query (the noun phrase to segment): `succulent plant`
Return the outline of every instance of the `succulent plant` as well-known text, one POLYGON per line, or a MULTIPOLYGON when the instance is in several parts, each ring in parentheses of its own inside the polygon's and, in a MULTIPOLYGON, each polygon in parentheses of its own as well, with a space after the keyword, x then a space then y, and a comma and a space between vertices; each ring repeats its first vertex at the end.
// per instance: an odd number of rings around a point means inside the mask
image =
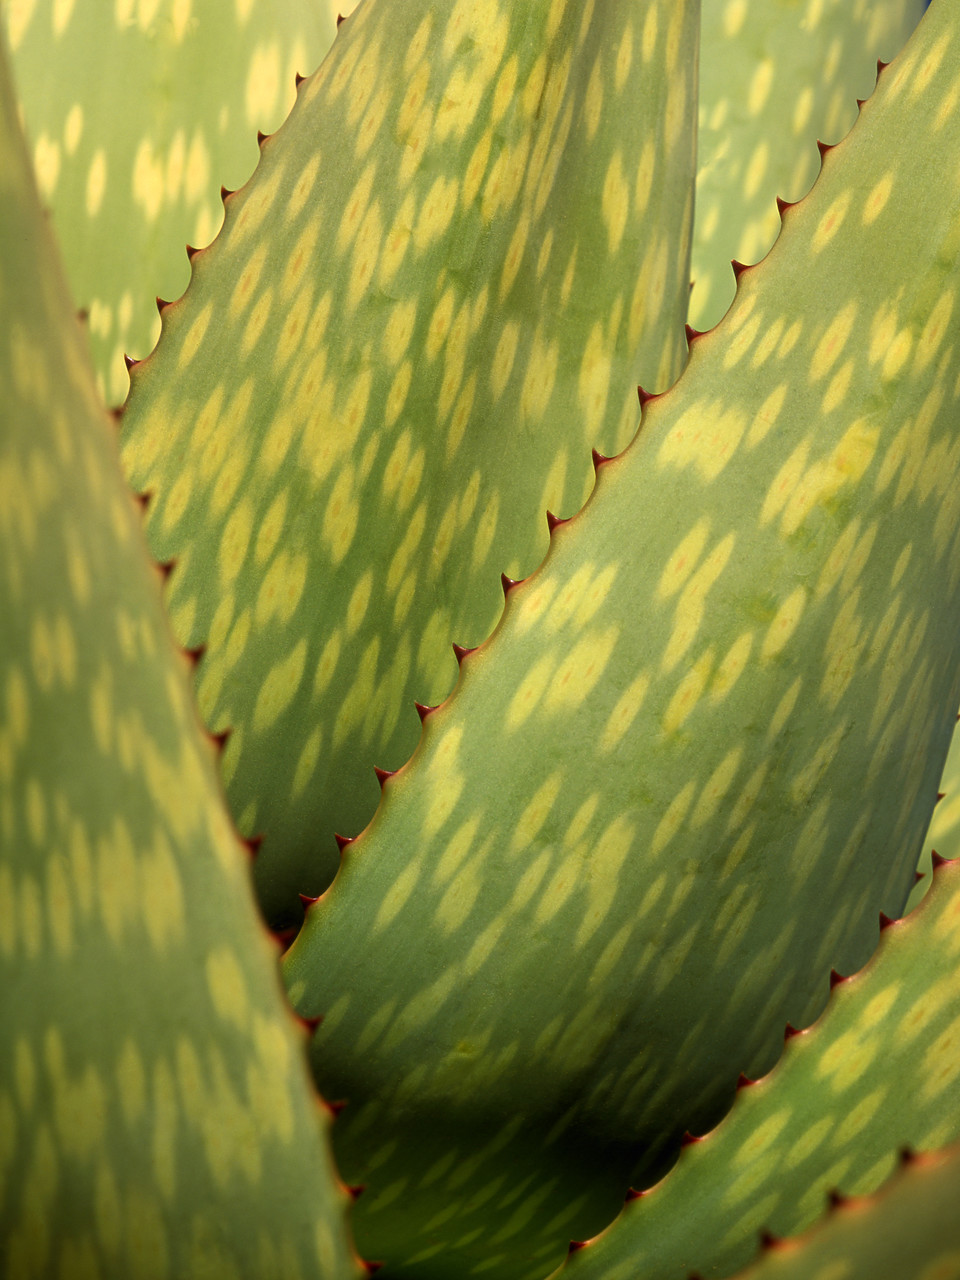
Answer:
POLYGON ((0 1257, 4 1276, 58 1280, 345 1279, 376 1269, 408 1280, 960 1277, 960 868, 954 754, 944 772, 960 697, 960 18, 951 0, 361 0, 271 136, 249 182, 222 195, 223 225, 208 248, 189 249, 190 283, 150 332, 142 299, 161 288, 172 238, 217 233, 209 183, 241 163, 230 140, 282 113, 284 87, 332 38, 311 4, 121 0, 101 12, 65 0, 1 4, 32 167, 5 61, 0 65, 0 1257))

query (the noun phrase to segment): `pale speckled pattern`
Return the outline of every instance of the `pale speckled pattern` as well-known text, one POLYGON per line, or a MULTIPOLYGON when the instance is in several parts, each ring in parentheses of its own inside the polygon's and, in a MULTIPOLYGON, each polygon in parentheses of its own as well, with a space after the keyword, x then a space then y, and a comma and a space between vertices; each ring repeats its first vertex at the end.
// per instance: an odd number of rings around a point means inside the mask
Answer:
POLYGON ((570 1280, 685 1280, 692 1269, 704 1275, 729 1275, 756 1257, 761 1232, 783 1239, 804 1231, 827 1212, 829 1192, 859 1196, 874 1193, 896 1169, 902 1148, 930 1153, 960 1136, 960 862, 941 865, 933 875, 933 888, 918 912, 883 932, 878 952, 863 971, 835 988, 824 1015, 811 1029, 789 1040, 782 1058, 769 1076, 740 1090, 731 1112, 713 1132, 683 1150, 675 1168, 658 1186, 627 1204, 613 1224, 571 1257, 556 1275, 570 1280))
POLYGON ((437 1253, 460 1251, 462 1273, 519 1274, 519 1260, 487 1233, 490 1218, 514 1194, 530 1216, 524 1239, 530 1252, 574 1222, 596 1231, 622 1177, 649 1177, 684 1127, 702 1128, 722 1114, 740 1069, 757 1075, 777 1059, 785 1020, 805 1025, 825 1003, 830 966, 847 973, 863 964, 876 943, 878 910, 897 915, 907 897, 960 699, 957 639, 960 616, 960 442, 956 430, 960 367, 954 316, 960 251, 956 28, 941 5, 882 77, 852 134, 829 155, 811 197, 791 211, 769 260, 741 277, 736 303, 718 329, 694 343, 689 370, 671 392, 647 404, 639 436, 621 459, 601 466, 596 493, 575 521, 557 530, 543 568, 511 593, 495 636, 464 662, 456 695, 429 718, 412 762, 386 784, 383 803, 285 959, 285 973, 298 1008, 325 1017, 315 1037, 314 1067, 325 1088, 350 1100, 333 1139, 345 1176, 368 1184, 355 1218, 364 1249, 402 1258, 397 1215, 379 1199, 404 1180, 402 1220, 439 1214, 437 1253), (501 1148, 485 1152, 476 1133, 498 1133, 501 1148), (456 1150, 434 1184, 429 1165, 456 1150), (416 1133, 421 1160, 403 1149, 416 1133))
POLYGON ((232 729, 222 762, 228 795, 244 834, 265 833, 255 875, 268 918, 279 925, 300 920, 298 892, 319 893, 338 866, 333 833, 354 836, 372 816, 379 795, 373 767, 397 768, 415 747, 419 726, 413 702, 432 704, 447 696, 457 676, 451 644, 481 641, 502 611, 501 570, 513 578, 532 569, 548 547, 545 509, 571 515, 592 487, 591 447, 610 452, 628 443, 638 422, 636 382, 664 388, 681 369, 692 207, 695 5, 634 0, 602 5, 543 0, 518 8, 493 0, 462 0, 442 6, 367 0, 343 25, 323 69, 303 84, 288 124, 266 144, 251 184, 228 200, 224 233, 195 260, 191 287, 167 312, 156 355, 136 370, 122 428, 123 458, 133 485, 152 494, 146 530, 155 556, 176 559, 167 598, 181 643, 206 646, 197 686, 200 711, 214 730, 232 729))
POLYGON ((184 1280, 213 1275, 219 1280, 344 1280, 357 1274, 345 1228, 347 1196, 336 1180, 327 1146, 328 1114, 310 1084, 303 1056, 304 1034, 285 1006, 276 971, 277 949, 256 916, 249 878, 249 856, 233 831, 216 784, 213 747, 199 728, 189 694, 187 659, 176 652, 162 610, 157 572, 149 567, 136 508, 120 477, 112 426, 97 401, 83 341, 28 172, 6 71, 0 59, 0 397, 4 412, 0 446, 0 1026, 0 1269, 7 1280, 184 1280))
POLYGON ((888 61, 897 53, 921 16, 922 0, 711 0, 702 0, 697 198, 691 270, 690 324, 700 330, 716 324, 733 299, 735 283, 729 262, 755 263, 769 250, 779 229, 775 197, 794 202, 807 193, 819 169, 818 139, 831 145, 843 137, 856 119, 856 98, 866 98, 873 88, 878 57, 888 61))
POLYGON ((88 312, 87 329, 98 387, 109 403, 120 404, 129 389, 124 357, 143 358, 154 345, 160 328, 154 297, 179 297, 190 275, 184 245, 206 246, 222 221, 221 183, 233 189, 247 179, 257 160, 256 133, 279 127, 295 97, 295 75, 312 73, 333 40, 335 16, 311 0, 90 0, 8 0, 0 6, 0 21, 12 49, 13 67, 42 198, 52 212, 76 306, 88 312))

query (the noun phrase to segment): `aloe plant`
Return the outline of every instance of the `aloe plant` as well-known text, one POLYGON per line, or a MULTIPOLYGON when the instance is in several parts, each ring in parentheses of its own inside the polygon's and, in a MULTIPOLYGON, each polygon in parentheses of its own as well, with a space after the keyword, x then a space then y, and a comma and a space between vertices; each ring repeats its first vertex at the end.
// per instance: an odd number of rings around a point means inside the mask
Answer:
POLYGON ((960 698, 956 289, 960 284, 960 23, 949 0, 938 0, 871 92, 873 58, 892 55, 920 16, 906 0, 853 4, 694 4, 364 0, 347 19, 241 190, 223 192, 223 229, 190 257, 187 292, 166 304, 154 353, 133 362, 116 445, 103 399, 126 392, 115 343, 139 328, 189 187, 195 241, 217 224, 174 161, 200 136, 210 170, 238 119, 281 104, 277 71, 324 42, 316 11, 242 3, 207 8, 139 1, 100 15, 59 2, 7 4, 4 14, 41 196, 51 202, 68 274, 43 217, 4 68, 0 222, 4 718, 0 727, 0 942, 6 1034, 0 1060, 0 1255, 9 1276, 332 1277, 598 1277, 953 1275, 960 1103, 960 863, 944 861, 956 817, 948 752, 960 698), (93 128, 82 54, 93 45, 153 81, 115 141, 93 128), (232 43, 193 103, 190 57, 232 43), (131 221, 128 256, 108 257, 91 236, 131 221), (930 890, 905 916, 920 858, 930 890))

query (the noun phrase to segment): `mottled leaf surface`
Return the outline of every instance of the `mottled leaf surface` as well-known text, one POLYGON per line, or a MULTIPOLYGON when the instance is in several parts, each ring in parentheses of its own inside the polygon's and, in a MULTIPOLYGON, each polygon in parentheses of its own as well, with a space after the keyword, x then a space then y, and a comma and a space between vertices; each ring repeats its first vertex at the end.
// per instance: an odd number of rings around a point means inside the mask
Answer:
POLYGON ((275 947, 254 912, 247 854, 231 828, 215 777, 214 752, 194 719, 184 657, 177 654, 162 613, 158 575, 148 565, 137 513, 120 476, 113 430, 96 397, 83 339, 31 179, 6 73, 0 62, 0 918, 0 1266, 4 1277, 122 1277, 126 1280, 348 1278, 356 1272, 345 1228, 345 1193, 336 1181, 326 1145, 329 1120, 308 1079, 301 1033, 282 1001, 275 947))
POLYGON ((776 197, 795 202, 807 193, 820 167, 816 142, 835 143, 848 131, 856 117, 856 97, 865 98, 873 88, 878 57, 888 61, 897 53, 921 16, 923 5, 915 0, 704 0, 700 77, 697 197, 693 248, 690 323, 699 330, 715 325, 733 299, 735 287, 730 260, 754 264, 769 250, 779 230, 776 197))
POLYGON ((877 954, 862 972, 835 987, 825 1013, 813 1027, 789 1040, 780 1063, 768 1076, 741 1089, 731 1113, 714 1131, 684 1149, 674 1170, 658 1186, 626 1204, 615 1224, 574 1254, 558 1274, 573 1280, 683 1280, 693 1271, 706 1278, 730 1275, 755 1257, 761 1231, 779 1238, 802 1233, 826 1212, 829 1193, 859 1196, 874 1193, 896 1168, 901 1150, 934 1151, 960 1137, 960 862, 940 865, 931 891, 917 912, 884 931, 877 954))
POLYGON ((940 799, 933 813, 918 865, 918 871, 922 873, 922 877, 912 890, 908 905, 915 906, 929 889, 933 854, 952 859, 960 855, 960 733, 955 729, 939 786, 940 799))
POLYGON ((378 816, 346 854, 338 879, 312 909, 284 964, 292 999, 304 1014, 326 1016, 314 1039, 316 1075, 331 1095, 350 1099, 333 1136, 344 1177, 368 1184, 355 1221, 362 1250, 411 1275, 398 1237, 405 1224, 437 1215, 437 1255, 462 1247, 494 1274, 513 1248, 508 1223, 524 1212, 528 1245, 544 1221, 577 1222, 577 1198, 600 1193, 600 1175, 650 1181, 685 1127, 700 1132, 727 1108, 737 1074, 768 1071, 780 1052, 784 1022, 807 1025, 826 1001, 828 972, 859 969, 875 946, 878 910, 897 916, 909 890, 959 703, 960 503, 957 403, 960 356, 951 326, 960 276, 960 84, 956 20, 940 5, 891 69, 763 264, 741 276, 736 303, 718 329, 695 342, 687 371, 673 390, 648 403, 638 437, 619 459, 602 465, 596 491, 580 515, 555 531, 545 565, 511 594, 492 639, 464 661, 456 694, 429 717, 411 763, 387 782, 378 816))
POLYGON ((152 493, 147 534, 159 560, 176 559, 167 598, 181 643, 206 646, 198 683, 199 708, 212 728, 233 730, 223 759, 227 793, 244 834, 264 833, 255 875, 268 917, 278 924, 301 919, 298 891, 319 893, 338 866, 334 832, 356 835, 379 798, 373 767, 397 768, 415 747, 419 726, 413 700, 431 704, 448 694, 457 673, 450 642, 477 644, 502 611, 501 570, 514 577, 533 568, 547 547, 546 508, 569 516, 592 486, 591 448, 622 449, 637 426, 636 383, 667 386, 682 364, 693 172, 693 104, 698 5, 646 0, 581 5, 555 0, 513 6, 494 0, 396 4, 367 0, 345 21, 322 69, 303 86, 288 124, 265 145, 255 178, 228 201, 224 232, 197 258, 186 298, 167 310, 158 351, 136 371, 124 421, 124 457, 133 485, 152 493))
POLYGON ((207 245, 221 223, 220 185, 235 187, 247 179, 257 160, 256 130, 268 132, 280 125, 294 99, 295 75, 313 72, 334 38, 334 14, 314 0, 105 0, 76 4, 71 0, 12 0, 0 6, 0 19, 12 47, 14 71, 42 199, 51 209, 76 307, 86 310, 94 367, 101 394, 114 404, 123 400, 129 384, 123 354, 142 359, 154 345, 159 329, 154 297, 178 298, 190 276, 183 244, 207 245))
POLYGON ((960 1215, 956 1214, 960 1196, 960 1148, 955 1147, 911 1161, 877 1197, 852 1200, 837 1207, 827 1222, 800 1240, 790 1240, 769 1250, 760 1262, 739 1274, 739 1280, 877 1280, 958 1280, 960 1276, 960 1215))

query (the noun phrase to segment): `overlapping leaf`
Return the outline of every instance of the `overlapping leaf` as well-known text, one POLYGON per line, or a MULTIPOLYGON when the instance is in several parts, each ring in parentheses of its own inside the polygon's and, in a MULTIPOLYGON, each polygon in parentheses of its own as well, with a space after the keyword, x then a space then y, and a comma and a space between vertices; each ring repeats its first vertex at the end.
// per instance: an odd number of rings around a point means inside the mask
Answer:
POLYGON ((153 347, 159 328, 153 297, 179 297, 189 278, 183 244, 206 245, 221 225, 220 184, 235 187, 246 179, 257 161, 256 131, 276 129, 292 105, 295 75, 313 72, 333 39, 335 15, 313 0, 106 0, 77 4, 60 0, 20 0, 0 5, 0 18, 13 48, 14 69, 43 200, 51 207, 76 306, 86 309, 94 367, 102 394, 118 404, 129 387, 123 354, 141 358, 153 347))
POLYGON ((957 1280, 960 1275, 960 1218, 955 1211, 960 1195, 960 1148, 955 1146, 908 1163, 894 1182, 873 1199, 853 1200, 837 1207, 827 1223, 800 1241, 791 1241, 768 1251, 760 1262, 740 1274, 739 1280, 874 1280, 957 1280))
POLYGON ((774 242, 779 228, 775 198, 797 201, 807 192, 820 167, 816 140, 834 144, 848 131, 856 116, 855 97, 867 97, 874 84, 876 59, 891 60, 915 26, 924 7, 920 0, 874 0, 870 3, 843 0, 815 0, 803 6, 796 0, 704 0, 701 62, 696 213, 693 246, 690 323, 699 330, 715 325, 734 297, 735 284, 729 261, 756 263, 774 242))
POLYGON ((860 1196, 873 1193, 894 1172, 903 1149, 933 1152, 960 1135, 960 865, 948 862, 937 869, 932 890, 916 913, 884 931, 878 953, 864 971, 835 988, 826 1012, 812 1029, 789 1040, 781 1062, 767 1078, 742 1088, 730 1116, 704 1139, 685 1148, 675 1169, 654 1189, 627 1204, 612 1227, 575 1253, 559 1274, 574 1280, 684 1280, 693 1271, 704 1277, 728 1276, 754 1258, 761 1230, 778 1238, 800 1234, 825 1213, 830 1193, 860 1196))
POLYGON ((639 437, 620 459, 602 466, 597 491, 576 520, 557 529, 544 567, 512 592, 494 638, 464 662, 456 696, 430 716, 411 764, 386 783, 384 801, 287 956, 285 976, 300 1011, 326 1017, 315 1038, 315 1068, 326 1089, 351 1101, 336 1123, 335 1145, 345 1176, 368 1185, 355 1219, 363 1252, 388 1259, 388 1274, 412 1274, 406 1239, 415 1221, 430 1238, 416 1274, 519 1274, 550 1253, 549 1235, 594 1228, 618 1178, 648 1178, 684 1128, 700 1129, 718 1119, 741 1069, 754 1076, 774 1062, 786 1020, 805 1026, 825 1001, 829 966, 848 972, 864 963, 875 942, 878 909, 895 916, 906 899, 960 699, 957 641, 960 606, 960 442, 955 429, 960 352, 951 337, 960 264, 957 23, 944 5, 932 10, 826 167, 764 264, 741 277, 737 301, 719 328, 695 343, 688 371, 674 390, 648 404, 639 437))
POLYGON ((226 228, 212 249, 197 256, 187 296, 166 311, 157 354, 137 370, 124 419, 124 455, 133 484, 152 493, 147 533, 158 559, 175 558, 168 598, 180 641, 206 647, 197 685, 201 711, 214 729, 233 729, 223 760, 228 794, 244 834, 263 833, 256 880, 269 917, 276 923, 301 918, 297 891, 318 892, 337 868, 334 831, 353 836, 371 816, 379 793, 372 768, 400 766, 415 745, 419 726, 413 704, 445 697, 457 674, 450 642, 478 643, 502 609, 501 569, 514 576, 533 567, 548 545, 544 508, 569 515, 593 484, 590 449, 620 449, 636 427, 636 381, 665 387, 682 362, 691 212, 696 5, 643 0, 581 6, 558 0, 511 6, 495 0, 460 0, 448 6, 368 0, 345 22, 321 71, 303 86, 288 124, 266 144, 252 183, 227 201, 226 228))
POLYGON ((157 576, 149 569, 136 511, 120 476, 111 426, 96 398, 83 340, 29 174, 6 72, 0 58, 0 710, 0 1267, 5 1277, 124 1277, 130 1280, 351 1277, 356 1269, 344 1228, 345 1193, 335 1180, 326 1145, 327 1123, 305 1069, 302 1038, 284 1005, 276 971, 276 951, 255 915, 245 852, 231 828, 215 779, 213 751, 193 716, 184 657, 176 654, 162 611, 157 576))

